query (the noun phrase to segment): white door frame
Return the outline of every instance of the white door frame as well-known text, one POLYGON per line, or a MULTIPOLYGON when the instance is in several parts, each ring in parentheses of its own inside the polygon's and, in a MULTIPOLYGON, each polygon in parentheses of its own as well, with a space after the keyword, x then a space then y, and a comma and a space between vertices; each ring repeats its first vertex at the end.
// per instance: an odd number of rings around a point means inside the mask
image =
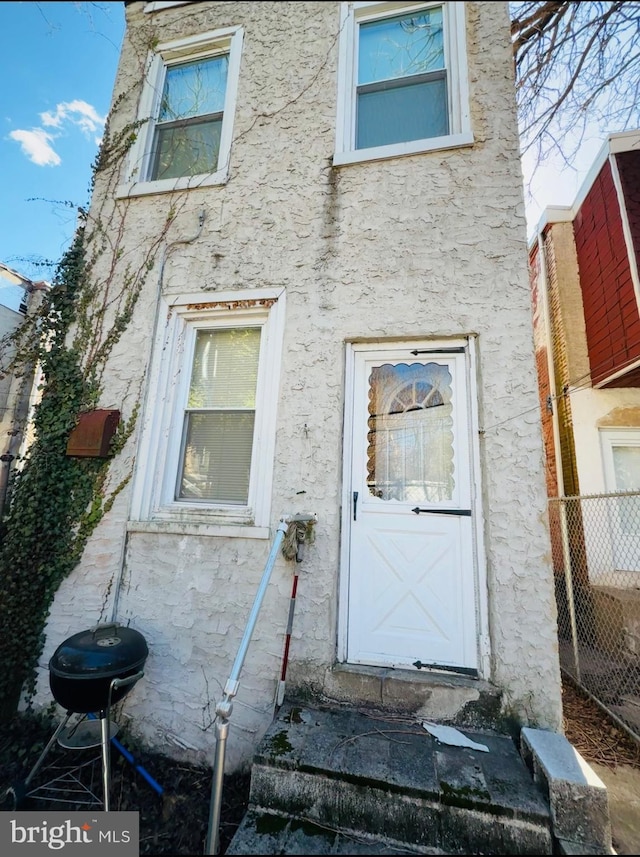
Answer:
POLYGON ((354 419, 355 359, 356 352, 381 350, 388 351, 397 350, 399 355, 414 349, 444 349, 465 348, 466 357, 471 467, 471 499, 475 564, 476 621, 478 632, 478 676, 482 679, 489 678, 490 662, 490 649, 488 623, 488 605, 486 563, 484 544, 484 522, 480 473, 480 461, 478 409, 477 355, 476 336, 471 335, 454 339, 420 340, 379 340, 346 344, 345 377, 345 403, 343 437, 343 471, 342 504, 337 655, 338 661, 344 663, 347 659, 347 640, 350 544, 352 501, 351 484, 354 419))

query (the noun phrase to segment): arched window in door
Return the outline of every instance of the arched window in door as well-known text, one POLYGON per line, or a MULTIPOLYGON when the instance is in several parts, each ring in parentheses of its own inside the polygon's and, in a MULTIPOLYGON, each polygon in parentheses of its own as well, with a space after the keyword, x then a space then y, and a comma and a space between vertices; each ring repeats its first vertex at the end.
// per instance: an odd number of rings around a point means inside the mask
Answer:
POLYGON ((367 480, 370 493, 383 500, 418 503, 438 503, 452 499, 454 486, 453 423, 451 375, 446 365, 413 363, 409 364, 386 364, 372 369, 369 379, 369 407, 367 461, 367 480))

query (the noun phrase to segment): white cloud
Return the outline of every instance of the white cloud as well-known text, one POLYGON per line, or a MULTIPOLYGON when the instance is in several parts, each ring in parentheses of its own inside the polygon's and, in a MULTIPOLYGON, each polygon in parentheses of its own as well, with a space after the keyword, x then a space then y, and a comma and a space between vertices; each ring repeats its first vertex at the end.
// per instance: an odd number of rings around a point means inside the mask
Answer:
POLYGON ((70 102, 62 102, 56 105, 55 111, 46 111, 40 114, 43 126, 60 128, 63 122, 68 121, 78 126, 86 134, 94 133, 102 129, 106 118, 99 115, 93 106, 82 100, 77 99, 70 102))
POLYGON ((69 102, 62 102, 56 105, 55 111, 46 111, 39 114, 42 122, 43 127, 33 128, 29 131, 18 129, 10 132, 10 137, 20 143, 24 154, 33 162, 42 166, 56 166, 61 163, 61 159, 51 144, 61 133, 54 134, 44 128, 58 129, 62 132, 65 124, 79 127, 86 136, 92 136, 97 146, 101 140, 101 134, 106 118, 100 115, 92 105, 80 99, 76 99, 69 102))
POLYGON ((61 163, 61 159, 49 143, 55 138, 41 128, 35 128, 29 131, 27 130, 17 130, 11 131, 9 136, 20 143, 23 153, 32 161, 37 165, 46 166, 56 166, 61 163))

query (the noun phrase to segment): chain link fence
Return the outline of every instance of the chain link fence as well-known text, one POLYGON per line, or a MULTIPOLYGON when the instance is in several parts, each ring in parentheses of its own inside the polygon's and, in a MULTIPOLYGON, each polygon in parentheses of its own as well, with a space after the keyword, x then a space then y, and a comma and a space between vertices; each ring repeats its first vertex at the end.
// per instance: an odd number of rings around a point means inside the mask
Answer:
POLYGON ((640 492, 554 498, 548 502, 558 618, 558 626, 561 668, 609 712, 613 718, 640 743, 640 492))

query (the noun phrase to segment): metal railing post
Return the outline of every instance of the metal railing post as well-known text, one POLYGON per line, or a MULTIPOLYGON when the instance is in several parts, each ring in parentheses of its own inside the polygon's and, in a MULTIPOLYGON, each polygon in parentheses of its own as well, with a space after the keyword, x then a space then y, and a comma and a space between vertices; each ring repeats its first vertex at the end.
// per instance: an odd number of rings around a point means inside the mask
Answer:
POLYGON ((566 514, 565 498, 560 498, 559 503, 560 521, 563 561, 566 591, 574 655, 574 660, 576 676, 577 681, 580 681, 580 671, 577 628, 573 584, 573 580, 566 514))
POLYGON ((221 810, 221 802, 223 787, 225 757, 226 753, 226 744, 229 728, 229 719, 225 717, 219 717, 216 721, 216 747, 212 778, 212 795, 210 806, 205 854, 210 855, 217 855, 219 851, 219 834, 221 810))
POLYGON ((290 524, 299 521, 316 521, 315 516, 283 516, 280 520, 246 626, 228 679, 225 685, 222 698, 216 706, 216 747, 212 779, 212 787, 207 835, 204 854, 209 855, 218 855, 219 843, 219 831, 227 738, 229 729, 229 720, 233 706, 232 700, 238 692, 240 675, 278 552, 290 524))

